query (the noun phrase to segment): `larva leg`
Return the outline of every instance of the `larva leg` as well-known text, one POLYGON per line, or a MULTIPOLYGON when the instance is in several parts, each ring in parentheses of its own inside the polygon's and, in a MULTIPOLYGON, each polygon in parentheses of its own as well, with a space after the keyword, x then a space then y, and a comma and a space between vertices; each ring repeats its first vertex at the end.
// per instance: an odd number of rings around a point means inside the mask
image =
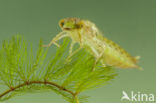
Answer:
POLYGON ((59 47, 61 46, 57 43, 55 42, 65 37, 69 36, 66 32, 62 32, 60 33, 57 35, 56 34, 56 38, 55 36, 48 45, 43 45, 43 47, 49 47, 53 44, 54 44, 58 47, 59 47))
MULTIPOLYGON (((67 56, 67 61, 75 54, 83 47, 79 47, 79 48, 74 51, 75 52, 70 53, 68 57, 67 56)), ((71 48, 72 48, 72 47, 71 46, 71 48)))
POLYGON ((72 41, 70 45, 69 51, 69 55, 72 54, 74 44, 76 43, 72 41))
MULTIPOLYGON (((92 70, 93 72, 95 69, 95 67, 97 63, 102 57, 104 52, 101 53, 101 54, 97 56, 94 64, 92 70)), ((107 65, 103 64, 101 65, 105 66, 107 65)))

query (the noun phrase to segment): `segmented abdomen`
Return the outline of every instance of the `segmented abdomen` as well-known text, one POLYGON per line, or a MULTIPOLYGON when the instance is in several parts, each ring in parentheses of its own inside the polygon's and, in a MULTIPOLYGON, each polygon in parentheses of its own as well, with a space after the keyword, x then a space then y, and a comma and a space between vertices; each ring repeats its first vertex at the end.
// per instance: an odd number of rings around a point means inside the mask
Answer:
POLYGON ((112 41, 107 39, 108 38, 103 37, 103 41, 104 41, 106 46, 105 47, 104 51, 103 60, 102 58, 103 63, 113 66, 120 68, 137 68, 138 66, 136 64, 137 60, 133 57, 127 52, 118 45, 112 41))

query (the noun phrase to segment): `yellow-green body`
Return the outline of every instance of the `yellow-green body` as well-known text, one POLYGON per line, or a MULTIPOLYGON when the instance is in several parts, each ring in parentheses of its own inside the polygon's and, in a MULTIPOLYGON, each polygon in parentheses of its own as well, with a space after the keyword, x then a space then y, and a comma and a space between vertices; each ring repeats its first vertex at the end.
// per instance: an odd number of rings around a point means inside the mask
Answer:
POLYGON ((62 20, 61 20, 59 24, 63 31, 59 34, 50 42, 48 46, 49 46, 54 43, 55 44, 58 46, 60 46, 55 42, 58 40, 66 36, 71 38, 72 40, 72 42, 70 48, 70 56, 77 52, 79 49, 84 48, 96 58, 96 61, 100 60, 100 61, 104 66, 106 65, 113 66, 119 68, 140 68, 137 64, 137 59, 139 58, 133 57, 118 45, 112 41, 105 38, 102 34, 98 29, 95 24, 87 20, 83 20, 76 18, 67 18, 62 20), (80 47, 77 51, 72 52, 72 48, 76 42, 77 43, 81 46, 80 47))

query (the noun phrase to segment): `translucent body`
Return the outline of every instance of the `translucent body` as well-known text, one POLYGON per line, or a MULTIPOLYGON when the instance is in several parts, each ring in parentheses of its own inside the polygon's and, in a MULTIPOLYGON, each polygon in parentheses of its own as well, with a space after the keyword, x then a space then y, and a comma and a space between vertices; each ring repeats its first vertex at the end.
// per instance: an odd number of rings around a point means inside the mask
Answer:
POLYGON ((96 58, 96 62, 95 63, 100 60, 103 66, 110 65, 108 66, 113 66, 119 68, 137 68, 142 69, 137 65, 137 61, 138 57, 133 57, 118 45, 112 41, 105 38, 102 34, 98 29, 95 24, 87 20, 82 20, 78 18, 65 18, 67 19, 62 19, 59 23, 60 26, 62 30, 62 32, 55 36, 57 37, 53 38, 51 42, 47 45, 45 46, 49 46, 52 44, 59 46, 56 42, 58 40, 64 37, 70 37, 72 40, 72 42, 70 46, 69 57, 70 57, 82 48, 84 48, 96 58), (81 47, 73 52, 72 49, 75 43, 78 43, 80 46, 81 47))

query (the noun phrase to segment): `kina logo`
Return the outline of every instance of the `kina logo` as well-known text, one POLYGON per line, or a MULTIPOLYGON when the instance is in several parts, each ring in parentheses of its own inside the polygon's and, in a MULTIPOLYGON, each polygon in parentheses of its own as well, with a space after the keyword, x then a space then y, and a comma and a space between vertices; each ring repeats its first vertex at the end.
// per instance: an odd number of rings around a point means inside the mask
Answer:
POLYGON ((131 91, 129 94, 126 92, 125 91, 122 91, 122 97, 121 97, 121 101, 126 101, 127 100, 127 101, 131 101, 131 102, 137 102, 137 101, 141 101, 141 102, 152 102, 155 101, 155 97, 154 94, 151 93, 150 94, 147 94, 148 93, 134 92, 134 91, 131 91), (129 95, 130 94, 130 95, 129 95))

